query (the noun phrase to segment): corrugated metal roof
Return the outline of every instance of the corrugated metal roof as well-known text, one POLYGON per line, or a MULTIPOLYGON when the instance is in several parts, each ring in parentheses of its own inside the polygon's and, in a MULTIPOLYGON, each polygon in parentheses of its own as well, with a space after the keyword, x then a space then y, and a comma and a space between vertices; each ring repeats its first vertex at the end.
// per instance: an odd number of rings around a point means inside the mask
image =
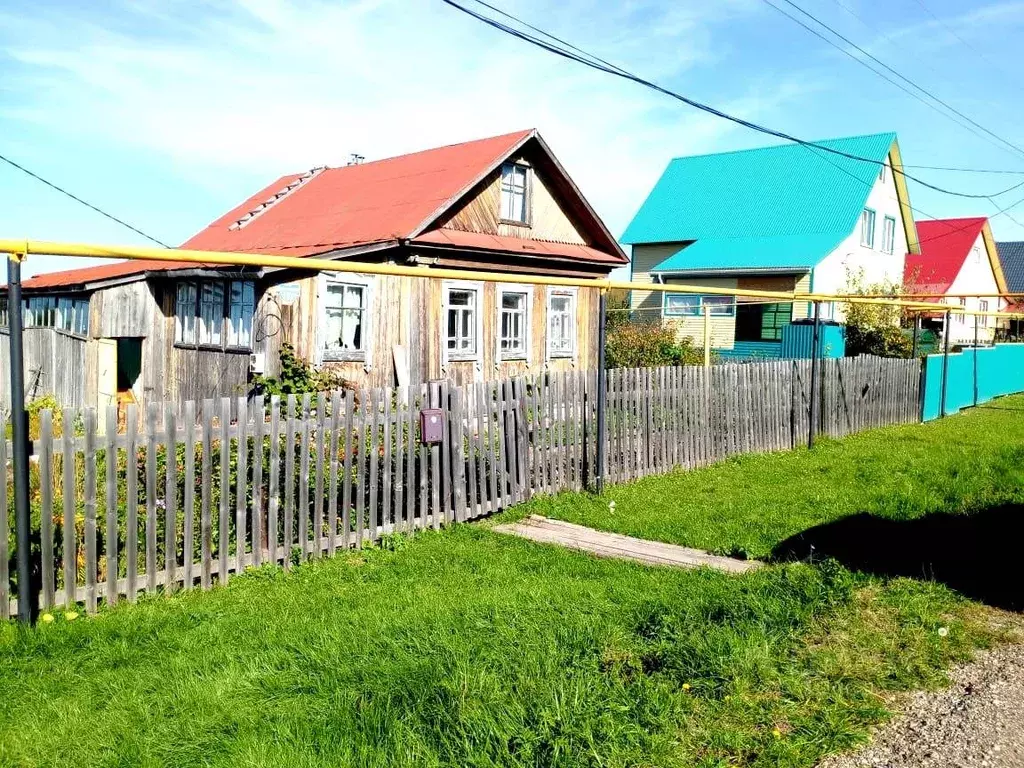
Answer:
MULTIPOLYGON (((825 140, 815 143, 873 161, 866 162, 795 144, 673 159, 621 238, 627 243, 681 242, 704 239, 759 238, 816 235, 849 235, 879 173, 877 162, 884 161, 896 141, 895 132, 825 140)), ((819 253, 815 262, 826 255, 819 253)))
POLYGON ((945 293, 956 278, 987 220, 984 216, 954 219, 918 221, 917 226, 921 249, 921 254, 907 253, 904 270, 904 286, 910 292, 933 293, 945 293))
POLYGON ((839 244, 843 236, 834 234, 803 234, 768 237, 705 238, 683 247, 655 266, 652 273, 665 273, 697 272, 754 269, 761 270, 801 272, 811 270, 824 254, 829 253, 839 244))
POLYGON ((1009 292, 1020 294, 1024 292, 1024 240, 1014 242, 1003 242, 997 243, 997 249, 1007 283, 1009 292))

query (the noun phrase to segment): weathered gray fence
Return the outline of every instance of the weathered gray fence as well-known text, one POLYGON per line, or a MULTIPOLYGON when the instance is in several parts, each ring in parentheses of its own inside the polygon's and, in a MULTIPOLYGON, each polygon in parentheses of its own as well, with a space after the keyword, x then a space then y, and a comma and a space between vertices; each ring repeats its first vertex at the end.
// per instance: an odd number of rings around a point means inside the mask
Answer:
MULTIPOLYGON (((53 395, 58 402, 66 406, 81 407, 84 393, 82 378, 87 377, 86 340, 57 329, 41 327, 24 328, 23 341, 24 346, 26 399, 31 400, 47 395, 53 395)), ((8 328, 0 328, 0 413, 8 413, 11 407, 10 390, 9 334, 8 328)))
MULTIPOLYGON (((597 373, 573 372, 454 387, 448 384, 295 397, 222 400, 128 409, 120 424, 117 410, 65 409, 57 422, 49 411, 40 412, 32 464, 36 576, 43 608, 83 603, 88 611, 148 592, 210 587, 251 566, 273 563, 282 567, 371 542, 389 534, 459 522, 499 511, 538 494, 585 488, 595 475, 597 373), (443 441, 429 446, 421 441, 420 411, 440 407, 445 415, 443 441)), ((701 465, 738 453, 787 449, 806 440, 810 363, 793 361, 692 368, 618 370, 607 372, 606 478, 617 481, 701 465)), ((841 435, 871 426, 917 421, 919 409, 919 363, 861 358, 824 362, 821 379, 823 433, 841 435)), ((0 616, 13 612, 11 536, 0 535, 0 616)), ((11 531, 9 475, 0 485, 0 532, 11 531)), ((0 440, 0 468, 7 466, 11 445, 0 440)))

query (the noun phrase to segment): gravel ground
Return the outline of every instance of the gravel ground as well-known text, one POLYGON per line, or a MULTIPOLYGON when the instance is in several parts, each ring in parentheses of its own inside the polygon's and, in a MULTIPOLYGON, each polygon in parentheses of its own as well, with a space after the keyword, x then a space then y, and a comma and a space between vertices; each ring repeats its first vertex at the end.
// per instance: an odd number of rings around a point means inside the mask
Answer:
POLYGON ((979 653, 974 661, 950 672, 951 686, 943 691, 917 692, 899 700, 895 705, 901 714, 875 732, 873 742, 856 752, 828 758, 818 768, 1024 768, 1024 644, 1010 644, 979 653))

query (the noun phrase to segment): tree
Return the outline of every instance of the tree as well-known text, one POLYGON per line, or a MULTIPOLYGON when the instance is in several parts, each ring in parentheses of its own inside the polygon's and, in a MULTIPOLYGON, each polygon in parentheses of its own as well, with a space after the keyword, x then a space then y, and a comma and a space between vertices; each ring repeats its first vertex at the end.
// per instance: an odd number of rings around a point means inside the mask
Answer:
MULTIPOLYGON (((847 355, 870 354, 885 357, 909 358, 912 354, 912 342, 902 330, 901 325, 903 318, 901 306, 885 304, 847 303, 843 305, 845 315, 847 355)), ((852 295, 875 295, 899 298, 902 293, 902 287, 899 283, 886 279, 873 283, 866 283, 863 269, 847 271, 847 284, 845 292, 852 295)))

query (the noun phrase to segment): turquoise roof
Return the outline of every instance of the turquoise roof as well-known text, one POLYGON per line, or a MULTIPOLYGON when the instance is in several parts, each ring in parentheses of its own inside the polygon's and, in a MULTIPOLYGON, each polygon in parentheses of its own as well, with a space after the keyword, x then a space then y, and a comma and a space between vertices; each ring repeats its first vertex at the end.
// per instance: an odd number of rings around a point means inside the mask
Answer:
POLYGON ((804 272, 809 271, 827 254, 836 248, 844 237, 833 234, 807 234, 770 237, 718 238, 700 239, 688 246, 684 246, 656 266, 652 271, 657 272, 704 271, 749 271, 804 272))
POLYGON ((698 241, 669 259, 677 270, 740 268, 812 267, 852 231, 878 174, 878 162, 884 161, 897 138, 894 132, 873 135, 817 141, 819 145, 870 160, 859 160, 796 144, 791 144, 740 151, 678 158, 672 160, 623 235, 622 242, 633 244, 698 241), (716 241, 698 248, 703 239, 716 241))

